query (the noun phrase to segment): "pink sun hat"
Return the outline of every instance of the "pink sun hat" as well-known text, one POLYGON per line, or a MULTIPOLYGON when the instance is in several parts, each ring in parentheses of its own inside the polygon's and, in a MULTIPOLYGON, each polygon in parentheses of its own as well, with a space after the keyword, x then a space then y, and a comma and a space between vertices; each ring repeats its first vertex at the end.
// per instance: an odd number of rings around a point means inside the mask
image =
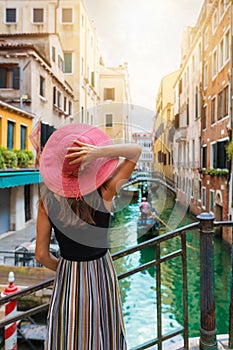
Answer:
POLYGON ((69 198, 79 198, 94 191, 104 183, 108 179, 115 169, 119 160, 118 158, 108 158, 104 157, 96 159, 85 167, 84 170, 80 171, 80 164, 69 165, 70 160, 65 158, 68 152, 67 148, 72 147, 78 147, 78 145, 73 141, 78 140, 85 143, 96 146, 101 146, 110 145, 113 143, 109 136, 103 131, 96 127, 85 124, 70 124, 56 130, 48 139, 43 150, 40 161, 40 172, 46 186, 53 192, 58 195, 69 198))

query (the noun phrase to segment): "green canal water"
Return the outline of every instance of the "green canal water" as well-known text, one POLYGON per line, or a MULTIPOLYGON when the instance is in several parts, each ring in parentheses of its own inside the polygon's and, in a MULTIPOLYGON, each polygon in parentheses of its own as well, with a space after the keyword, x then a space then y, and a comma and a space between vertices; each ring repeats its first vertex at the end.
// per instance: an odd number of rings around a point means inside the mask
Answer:
MULTIPOLYGON (((129 348, 138 345, 155 338, 157 334, 156 325, 156 268, 152 267, 120 281, 120 285, 127 338, 129 348)), ((181 257, 177 257, 162 264, 162 311, 163 333, 173 331, 183 325, 182 284, 182 276, 181 257)), ((215 287, 217 322, 217 334, 228 333, 229 304, 230 294, 230 267, 231 263, 230 252, 230 247, 219 238, 215 238, 215 287)), ((200 321, 199 294, 200 259, 199 252, 199 234, 198 229, 187 233, 187 254, 189 321, 189 337, 199 336, 200 321)), ((137 244, 137 219, 139 212, 139 203, 122 206, 115 216, 110 235, 111 245, 111 251, 114 252, 137 244)), ((193 222, 197 219, 190 214, 174 200, 174 195, 161 186, 152 201, 153 205, 157 210, 161 218, 171 230, 193 222)), ((138 266, 155 258, 155 252, 154 247, 150 247, 115 261, 115 265, 118 275, 134 267, 138 266)), ((162 243, 161 249, 163 256, 181 247, 181 239, 177 237, 162 243)), ((171 231, 164 226, 160 226, 159 235, 171 231)))

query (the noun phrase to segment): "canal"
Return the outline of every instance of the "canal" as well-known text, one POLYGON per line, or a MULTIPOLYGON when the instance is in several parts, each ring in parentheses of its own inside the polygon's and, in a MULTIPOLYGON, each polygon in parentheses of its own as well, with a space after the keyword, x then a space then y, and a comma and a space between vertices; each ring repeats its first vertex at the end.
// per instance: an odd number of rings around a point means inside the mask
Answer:
MULTIPOLYGON (((156 268, 152 267, 120 281, 120 285, 127 338, 129 348, 143 343, 156 337, 156 268)), ((182 276, 181 257, 177 257, 162 264, 162 308, 163 334, 181 327, 183 320, 182 293, 182 276)), ((228 333, 228 328, 230 289, 230 249, 229 245, 224 244, 221 238, 215 237, 215 287, 217 322, 217 334, 223 334, 228 333)), ((199 234, 198 229, 187 233, 187 255, 189 322, 189 337, 199 336, 199 265, 199 234)), ((137 220, 139 212, 139 203, 118 205, 110 233, 111 252, 137 245, 137 220)), ((152 200, 153 205, 159 214, 161 219, 167 226, 161 225, 158 233, 161 234, 196 221, 195 217, 175 201, 174 194, 166 190, 165 186, 160 186, 152 200)), ((122 273, 134 267, 138 266, 155 258, 155 247, 150 247, 115 261, 116 270, 118 274, 122 273)), ((160 247, 163 255, 181 248, 181 238, 177 237, 163 243, 160 247)))

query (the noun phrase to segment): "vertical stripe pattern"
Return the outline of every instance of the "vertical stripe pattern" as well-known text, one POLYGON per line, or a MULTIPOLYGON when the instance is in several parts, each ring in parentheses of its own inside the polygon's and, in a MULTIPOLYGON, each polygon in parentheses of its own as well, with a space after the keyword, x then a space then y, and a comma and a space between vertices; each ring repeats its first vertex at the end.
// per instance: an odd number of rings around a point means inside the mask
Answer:
POLYGON ((70 261, 60 258, 58 267, 55 279, 53 292, 48 317, 47 339, 45 346, 45 350, 126 350, 125 333, 117 278, 110 254, 108 251, 106 255, 98 259, 90 261, 70 261))

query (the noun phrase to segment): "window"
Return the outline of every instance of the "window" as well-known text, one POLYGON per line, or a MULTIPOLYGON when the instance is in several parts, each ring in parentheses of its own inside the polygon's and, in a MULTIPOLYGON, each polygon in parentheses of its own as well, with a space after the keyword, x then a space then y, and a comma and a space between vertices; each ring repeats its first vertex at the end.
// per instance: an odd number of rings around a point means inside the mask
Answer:
MULTIPOLYGON (((182 92, 182 79, 180 79, 179 82, 179 94, 183 93, 182 92)), ((187 78, 188 80, 188 77, 187 78)))
POLYGON ((15 125, 14 125, 15 123, 11 121, 8 121, 7 132, 7 148, 9 149, 13 149, 14 147, 14 129, 15 125))
POLYGON ((115 89, 113 88, 104 88, 104 101, 109 100, 110 100, 114 101, 115 99, 115 89))
POLYGON ((202 149, 202 168, 206 169, 207 165, 207 146, 203 146, 202 149))
POLYGON ((214 32, 217 26, 218 22, 218 15, 217 10, 216 10, 213 15, 212 20, 212 32, 214 32))
POLYGON ((20 127, 20 146, 21 150, 25 150, 26 148, 26 137, 27 127, 22 125, 20 127))
POLYGON ((16 9, 14 8, 7 8, 6 11, 6 23, 14 23, 18 22, 16 20, 16 9))
POLYGON ((189 99, 187 100, 186 109, 186 124, 188 127, 189 123, 189 99))
POLYGON ((91 86, 94 87, 95 85, 95 73, 93 70, 91 73, 91 86))
POLYGON ((222 39, 219 45, 219 68, 221 68, 223 66, 224 62, 224 43, 222 39))
POLYGON ((215 123, 216 119, 216 97, 214 97, 211 102, 211 122, 212 124, 215 123))
POLYGON ((227 61, 230 57, 230 32, 228 31, 225 36, 225 60, 227 61))
POLYGON ((228 96, 228 86, 220 92, 218 96, 218 120, 219 120, 228 115, 228 103, 229 105, 228 96))
POLYGON ((195 99, 195 118, 196 120, 199 116, 199 99, 198 92, 198 88, 196 88, 195 99))
POLYGON ((216 49, 213 53, 212 58, 212 77, 215 77, 217 73, 217 51, 216 49))
POLYGON ((205 207, 206 207, 206 189, 204 186, 202 189, 202 206, 205 207))
POLYGON ((111 114, 106 114, 105 117, 105 127, 108 128, 112 128, 113 126, 113 115, 111 114))
POLYGON ((211 157, 211 167, 215 169, 217 168, 222 169, 227 169, 228 167, 228 163, 226 149, 225 150, 227 143, 228 145, 228 140, 223 140, 225 141, 219 141, 213 144, 212 143, 211 152, 212 152, 211 157))
POLYGON ((56 95, 57 93, 55 85, 53 88, 53 105, 56 105, 56 95))
POLYGON ((33 23, 44 23, 44 9, 42 8, 34 8, 33 11, 33 23))
POLYGON ((217 168, 217 143, 215 142, 211 144, 211 148, 210 161, 210 167, 213 168, 217 168))
POLYGON ((54 63, 56 60, 56 49, 53 45, 52 48, 52 59, 54 63))
POLYGON ((57 91, 57 104, 58 108, 61 108, 61 92, 59 91, 57 91))
POLYGON ((224 0, 219 0, 219 13, 220 19, 223 14, 224 12, 224 0))
POLYGON ((207 63, 204 67, 204 88, 206 88, 208 84, 208 67, 207 63))
POLYGON ((63 109, 65 113, 67 109, 67 99, 68 98, 64 97, 63 109))
POLYGON ((198 200, 201 201, 201 193, 202 183, 200 179, 198 182, 198 200))
POLYGON ((72 115, 72 103, 73 102, 69 101, 69 115, 72 115))
POLYGON ((208 27, 207 27, 204 33, 204 48, 205 50, 208 46, 208 27))
POLYGON ((192 164, 194 168, 195 166, 195 140, 192 140, 192 164))
POLYGON ((71 8, 62 8, 62 23, 72 23, 73 21, 73 9, 71 8))
POLYGON ((40 78, 40 93, 39 91, 40 96, 45 97, 45 80, 41 75, 40 78))
POLYGON ((18 66, 17 67, 9 66, 0 66, 0 88, 4 88, 19 89, 20 85, 20 70, 18 66))
POLYGON ((64 73, 72 73, 72 53, 68 52, 70 53, 67 52, 65 53, 64 54, 64 73))
POLYGON ((222 17, 226 9, 227 5, 227 1, 225 0, 219 0, 219 14, 220 18, 222 17))
POLYGON ((201 122, 202 126, 202 130, 205 129, 206 129, 207 125, 207 105, 205 105, 203 109, 202 124, 201 122))
POLYGON ((214 193, 215 195, 214 190, 210 190, 210 195, 209 210, 212 212, 214 212, 214 193))

